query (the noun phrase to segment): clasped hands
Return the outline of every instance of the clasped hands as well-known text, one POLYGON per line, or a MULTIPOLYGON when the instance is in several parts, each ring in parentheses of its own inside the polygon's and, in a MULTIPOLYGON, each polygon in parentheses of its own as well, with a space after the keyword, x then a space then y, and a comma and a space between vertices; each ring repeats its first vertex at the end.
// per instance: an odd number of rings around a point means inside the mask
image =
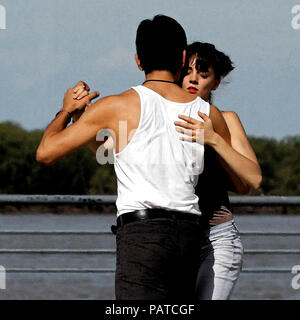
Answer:
POLYGON ((72 118, 74 122, 78 120, 86 109, 91 105, 91 101, 98 97, 100 95, 98 91, 95 91, 91 93, 89 93, 90 89, 88 85, 84 82, 83 81, 79 81, 74 87, 67 90, 64 96, 63 105, 63 109, 62 107, 61 111, 69 112, 67 113, 72 114, 72 118))

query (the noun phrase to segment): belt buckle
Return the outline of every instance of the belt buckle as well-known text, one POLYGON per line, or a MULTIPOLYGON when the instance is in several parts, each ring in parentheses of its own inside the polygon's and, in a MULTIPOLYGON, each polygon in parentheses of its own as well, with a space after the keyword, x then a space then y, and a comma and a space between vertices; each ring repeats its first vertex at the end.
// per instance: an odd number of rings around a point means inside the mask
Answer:
POLYGON ((138 211, 138 216, 140 220, 144 220, 148 217, 148 213, 147 209, 142 209, 138 211))

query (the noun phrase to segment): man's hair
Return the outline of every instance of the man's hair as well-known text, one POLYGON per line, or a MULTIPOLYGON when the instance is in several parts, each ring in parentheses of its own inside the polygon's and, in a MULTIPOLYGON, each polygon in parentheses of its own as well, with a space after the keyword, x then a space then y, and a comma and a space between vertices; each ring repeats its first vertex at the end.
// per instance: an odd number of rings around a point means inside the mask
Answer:
POLYGON ((187 41, 185 32, 181 25, 175 19, 162 15, 157 15, 151 20, 147 19, 142 21, 137 29, 136 46, 137 53, 142 67, 146 74, 147 74, 155 70, 165 70, 175 74, 182 68, 182 55, 187 46, 187 41))

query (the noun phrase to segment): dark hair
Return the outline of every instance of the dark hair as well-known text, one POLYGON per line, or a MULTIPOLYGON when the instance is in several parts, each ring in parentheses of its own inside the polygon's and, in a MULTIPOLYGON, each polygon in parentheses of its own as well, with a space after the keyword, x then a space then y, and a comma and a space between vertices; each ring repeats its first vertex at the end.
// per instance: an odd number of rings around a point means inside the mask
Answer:
POLYGON ((187 41, 185 32, 181 25, 175 19, 162 15, 157 15, 151 20, 147 19, 142 21, 137 29, 136 46, 137 53, 142 67, 146 74, 147 74, 155 70, 164 70, 169 71, 175 74, 181 69, 182 63, 182 55, 187 46, 187 41))
POLYGON ((198 42, 194 42, 188 46, 187 50, 186 61, 184 69, 182 73, 183 78, 186 75, 189 64, 190 58, 195 56, 197 60, 196 61, 196 68, 198 71, 207 72, 210 65, 213 69, 215 74, 215 79, 221 79, 228 75, 234 68, 233 63, 229 57, 221 51, 217 50, 213 44, 207 43, 198 42))

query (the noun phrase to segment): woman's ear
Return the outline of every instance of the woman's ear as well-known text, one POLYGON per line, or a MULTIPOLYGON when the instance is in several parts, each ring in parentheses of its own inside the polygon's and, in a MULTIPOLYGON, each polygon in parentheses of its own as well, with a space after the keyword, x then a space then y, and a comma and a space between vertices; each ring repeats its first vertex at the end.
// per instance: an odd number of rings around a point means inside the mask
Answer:
POLYGON ((139 59, 137 53, 135 55, 135 60, 137 65, 139 69, 139 70, 143 71, 143 68, 142 67, 139 59))

